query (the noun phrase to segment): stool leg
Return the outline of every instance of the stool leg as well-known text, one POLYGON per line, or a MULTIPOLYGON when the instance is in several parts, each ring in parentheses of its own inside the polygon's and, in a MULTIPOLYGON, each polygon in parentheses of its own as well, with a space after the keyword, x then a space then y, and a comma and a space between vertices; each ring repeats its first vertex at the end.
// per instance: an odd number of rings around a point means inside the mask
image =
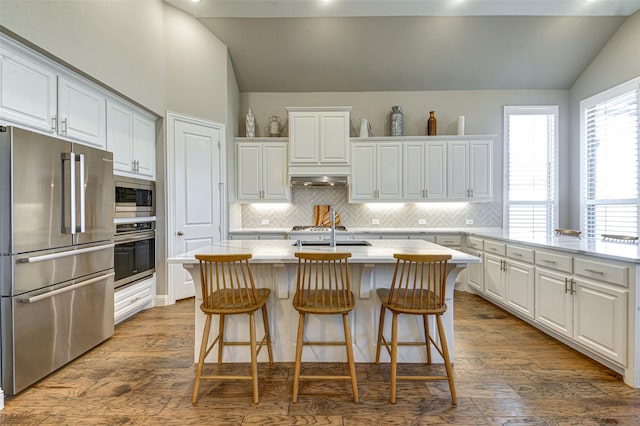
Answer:
POLYGON ((347 313, 342 314, 345 338, 345 342, 350 373, 352 385, 352 389, 355 403, 359 402, 358 394, 354 361, 352 346, 348 321, 347 313))
POLYGON ((266 339, 269 361, 270 364, 273 364, 272 348, 270 338, 270 331, 269 325, 266 305, 262 305, 262 313, 264 329, 266 339))
POLYGON ((445 333, 442 324, 440 315, 436 315, 436 320, 438 328, 438 332, 441 343, 441 347, 445 364, 451 395, 453 405, 457 404, 457 400, 455 390, 453 379, 451 366, 449 353, 445 333))
POLYGON ((294 377, 292 397, 292 402, 295 403, 297 402, 300 371, 301 357, 303 341, 303 330, 304 326, 305 314, 300 312, 299 317, 298 328, 296 348, 296 356, 294 368, 294 377))
POLYGON ((383 332, 385 316, 385 309, 384 305, 381 305, 380 316, 378 332, 378 336, 376 350, 375 364, 379 364, 380 351, 381 347, 383 332))
POLYGON ((225 319, 225 315, 221 314, 220 316, 219 323, 219 328, 218 353, 218 357, 217 361, 219 365, 222 364, 223 351, 224 339, 224 331, 225 319))
POLYGON ((253 403, 258 403, 259 398, 258 393, 258 381, 257 360, 256 347, 255 324, 255 320, 253 312, 249 313, 250 333, 251 360, 252 381, 253 399, 253 403))
POLYGON ((427 359, 427 364, 431 364, 432 362, 431 355, 431 351, 430 334, 428 317, 427 315, 423 315, 423 319, 425 334, 426 347, 427 359))
POLYGON ((206 315, 206 318, 202 337, 198 363, 196 371, 194 386, 192 397, 192 403, 194 404, 197 402, 200 378, 203 366, 205 354, 206 353, 211 322, 211 315, 206 315))
POLYGON ((390 393, 390 403, 395 404, 396 400, 396 387, 397 365, 397 348, 398 344, 397 339, 397 314, 393 311, 392 324, 392 336, 391 359, 390 384, 391 388, 390 393))

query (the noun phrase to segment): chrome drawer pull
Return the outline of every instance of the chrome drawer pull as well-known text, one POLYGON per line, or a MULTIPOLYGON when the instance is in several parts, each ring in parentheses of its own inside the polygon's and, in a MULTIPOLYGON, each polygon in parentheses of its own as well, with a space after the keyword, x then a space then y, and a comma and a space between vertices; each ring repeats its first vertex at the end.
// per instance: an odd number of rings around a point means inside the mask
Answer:
POLYGON ((602 275, 604 275, 604 271, 601 271, 590 269, 585 268, 585 271, 595 274, 602 275))

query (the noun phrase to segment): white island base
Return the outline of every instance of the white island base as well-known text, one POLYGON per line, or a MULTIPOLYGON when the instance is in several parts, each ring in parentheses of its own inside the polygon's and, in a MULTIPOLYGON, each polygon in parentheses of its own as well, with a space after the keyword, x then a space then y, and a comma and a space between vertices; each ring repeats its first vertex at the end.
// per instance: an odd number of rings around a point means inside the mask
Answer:
MULTIPOLYGON (((296 248, 291 246, 292 241, 248 241, 234 240, 203 247, 169 259, 169 263, 180 263, 191 275, 196 284, 194 361, 197 361, 205 318, 200 310, 201 298, 199 266, 193 255, 201 253, 249 253, 253 255, 251 266, 256 286, 271 289, 272 293, 267 303, 274 362, 293 362, 295 358, 297 328, 299 315, 292 306, 292 298, 295 291, 297 260, 294 256, 295 251, 347 251, 353 254, 349 261, 352 290, 356 299, 355 308, 349 315, 355 362, 375 362, 375 357, 380 305, 376 292, 376 288, 389 288, 395 266, 394 253, 452 254, 448 265, 447 286, 445 299, 448 307, 443 320, 452 362, 454 361, 453 320, 453 293, 456 277, 470 263, 480 263, 480 259, 474 256, 421 240, 386 240, 370 241, 371 246, 313 247, 296 248)), ((306 320, 305 340, 322 341, 340 341, 344 339, 341 316, 309 315, 306 320)), ((346 362, 346 352, 342 346, 317 346, 304 348, 302 358, 303 362, 346 362)), ((425 341, 421 318, 400 315, 399 320, 399 341, 425 341)), ((227 316, 225 323, 225 340, 230 341, 246 341, 248 334, 248 315, 227 316)), ((426 362, 426 352, 423 346, 406 346, 398 348, 398 362, 426 362)), ((248 347, 226 346, 223 353, 223 362, 250 362, 248 347)), ((258 341, 263 329, 261 315, 255 315, 258 341)), ((218 318, 214 315, 211 330, 214 339, 218 329, 218 318)), ((211 351, 205 362, 217 362, 217 351, 211 351)), ((385 336, 390 337, 390 313, 385 325, 385 336)), ((266 349, 260 352, 258 361, 263 362, 268 360, 266 349)), ((438 353, 433 350, 433 363, 443 363, 438 353)), ((437 337, 434 321, 430 321, 430 335, 437 337)), ((388 354, 383 349, 380 361, 389 362, 388 354)))

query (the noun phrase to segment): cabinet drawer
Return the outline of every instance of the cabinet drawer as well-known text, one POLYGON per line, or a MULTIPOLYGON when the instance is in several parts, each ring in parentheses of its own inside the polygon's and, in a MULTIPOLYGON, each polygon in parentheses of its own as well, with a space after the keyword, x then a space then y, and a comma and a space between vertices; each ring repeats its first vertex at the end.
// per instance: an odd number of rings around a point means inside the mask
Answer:
POLYGON ((572 258, 573 257, 550 252, 535 250, 535 264, 541 266, 569 273, 572 273, 572 258))
POLYGON ((575 274, 585 277, 591 278, 595 280, 602 281, 621 286, 628 287, 628 267, 621 265, 600 262, 596 262, 588 258, 575 258, 574 264, 575 268, 575 274))
POLYGON ((492 241, 485 240, 484 243, 484 248, 485 252, 496 254, 501 256, 505 256, 506 252, 506 245, 503 243, 492 241))
POLYGON ((461 244, 461 236, 436 236, 435 239, 436 244, 447 246, 460 246, 461 244))
POLYGON ((467 247, 476 249, 480 250, 484 250, 483 240, 479 238, 473 237, 467 237, 467 247))
POLYGON ((506 247, 506 253, 507 257, 529 263, 534 263, 534 250, 518 246, 508 245, 506 247))

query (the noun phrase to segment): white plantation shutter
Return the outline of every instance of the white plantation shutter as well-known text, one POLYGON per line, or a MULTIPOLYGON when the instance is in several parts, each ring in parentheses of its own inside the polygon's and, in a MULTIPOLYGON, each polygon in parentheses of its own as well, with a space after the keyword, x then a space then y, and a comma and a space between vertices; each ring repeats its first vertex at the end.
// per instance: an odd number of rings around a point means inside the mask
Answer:
POLYGON ((598 237, 603 234, 638 235, 638 215, 640 198, 638 184, 639 161, 638 142, 638 87, 640 78, 621 85, 581 102, 583 161, 583 224, 586 235, 592 237, 598 237))
POLYGON ((506 175, 505 226, 515 233, 519 231, 546 234, 550 234, 556 223, 556 167, 558 106, 526 107, 505 107, 505 124, 507 171, 506 175))

